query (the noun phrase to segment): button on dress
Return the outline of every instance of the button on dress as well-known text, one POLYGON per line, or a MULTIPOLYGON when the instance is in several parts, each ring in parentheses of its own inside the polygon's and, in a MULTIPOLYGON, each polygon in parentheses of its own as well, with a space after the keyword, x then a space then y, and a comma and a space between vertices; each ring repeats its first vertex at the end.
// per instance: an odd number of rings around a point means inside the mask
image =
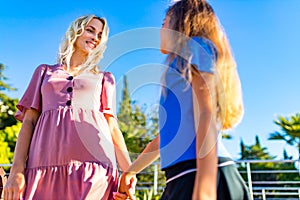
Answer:
POLYGON ((74 77, 67 73, 60 64, 48 65, 43 64, 37 67, 27 88, 21 99, 17 105, 18 111, 15 117, 22 122, 26 109, 33 108, 40 112, 39 118, 34 130, 29 150, 28 158, 25 171, 26 183, 25 199, 112 199, 112 192, 117 190, 117 169, 114 146, 112 140, 109 128, 104 113, 116 117, 113 109, 113 105, 115 98, 115 83, 113 75, 108 72, 102 72, 95 74, 86 71, 74 77))

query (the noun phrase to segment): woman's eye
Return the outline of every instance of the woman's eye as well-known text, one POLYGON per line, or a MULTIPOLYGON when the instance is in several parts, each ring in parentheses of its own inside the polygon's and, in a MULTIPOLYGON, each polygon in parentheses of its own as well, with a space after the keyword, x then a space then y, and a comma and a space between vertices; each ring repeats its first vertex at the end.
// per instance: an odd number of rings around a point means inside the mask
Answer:
POLYGON ((91 29, 86 29, 87 32, 93 33, 93 30, 91 29))

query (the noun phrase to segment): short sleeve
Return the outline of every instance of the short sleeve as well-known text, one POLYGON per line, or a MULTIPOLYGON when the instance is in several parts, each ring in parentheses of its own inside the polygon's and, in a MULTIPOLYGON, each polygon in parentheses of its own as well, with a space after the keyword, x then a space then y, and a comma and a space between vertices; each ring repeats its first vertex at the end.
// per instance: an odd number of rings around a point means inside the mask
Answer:
POLYGON ((101 104, 100 111, 106 114, 112 115, 113 117, 117 118, 115 112, 116 108, 116 98, 115 94, 116 88, 115 83, 115 79, 112 73, 108 72, 104 72, 102 88, 101 97, 101 104))
POLYGON ((18 109, 17 113, 15 114, 15 118, 20 121, 22 122, 24 118, 24 116, 26 109, 32 108, 40 112, 42 111, 42 101, 41 90, 41 86, 43 79, 43 75, 46 69, 46 65, 39 65, 35 70, 32 76, 28 86, 20 100, 16 106, 18 109))
POLYGON ((188 45, 187 45, 190 57, 189 59, 190 63, 196 67, 200 72, 203 72, 214 73, 215 64, 217 59, 217 52, 216 48, 213 43, 209 40, 202 38, 196 37, 194 37, 188 41, 188 45))

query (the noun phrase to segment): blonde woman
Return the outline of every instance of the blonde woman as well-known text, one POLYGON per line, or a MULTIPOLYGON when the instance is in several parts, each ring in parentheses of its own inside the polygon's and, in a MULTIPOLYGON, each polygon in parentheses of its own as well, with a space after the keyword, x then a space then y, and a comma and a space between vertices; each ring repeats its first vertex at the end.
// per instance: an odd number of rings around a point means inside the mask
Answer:
POLYGON ((117 162, 122 170, 126 170, 131 163, 122 134, 117 125, 116 116, 113 109, 115 86, 114 77, 110 72, 99 71, 98 64, 105 50, 109 32, 108 25, 106 19, 95 15, 86 15, 78 18, 72 22, 66 33, 58 55, 58 63, 53 65, 43 64, 36 68, 28 87, 17 106, 19 110, 15 117, 23 123, 19 134, 14 155, 14 161, 10 171, 9 177, 4 189, 4 199, 112 199, 113 192, 117 191, 118 179, 117 162))
POLYGON ((176 2, 168 8, 161 31, 161 52, 167 55, 167 69, 163 76, 159 115, 160 135, 150 142, 141 154, 121 177, 120 193, 115 194, 115 199, 122 199, 126 195, 135 198, 130 190, 133 186, 134 175, 138 173, 150 164, 160 156, 162 169, 165 173, 167 182, 161 200, 189 200, 232 199, 237 200, 250 199, 248 190, 228 153, 224 147, 218 135, 221 130, 232 129, 239 123, 243 115, 243 107, 241 87, 234 58, 226 36, 210 4, 203 0, 182 0, 176 2))

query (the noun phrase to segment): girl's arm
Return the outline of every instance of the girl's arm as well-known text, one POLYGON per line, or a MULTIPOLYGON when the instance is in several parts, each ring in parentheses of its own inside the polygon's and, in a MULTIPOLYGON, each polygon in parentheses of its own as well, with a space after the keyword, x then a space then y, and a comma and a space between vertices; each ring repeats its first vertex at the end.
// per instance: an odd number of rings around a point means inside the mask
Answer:
POLYGON ((146 147, 138 157, 133 163, 126 171, 126 173, 132 174, 136 174, 140 172, 154 162, 159 156, 159 145, 160 139, 159 134, 158 136, 148 143, 146 147))
POLYGON ((22 196, 26 186, 25 183, 25 179, 24 175, 25 167, 32 135, 34 131, 35 126, 39 117, 39 112, 33 109, 27 109, 23 120, 21 129, 17 139, 16 145, 14 153, 14 159, 7 182, 4 188, 4 199, 20 199, 22 196))
POLYGON ((158 136, 150 142, 143 151, 133 163, 126 171, 127 172, 123 172, 120 180, 120 184, 119 191, 122 192, 126 193, 129 197, 131 199, 135 199, 134 192, 132 189, 132 186, 135 180, 134 179, 136 174, 140 172, 147 167, 159 157, 159 147, 160 137, 158 136))
POLYGON ((196 133, 196 144, 197 166, 197 171, 195 180, 193 196, 193 200, 203 199, 207 199, 212 200, 216 199, 217 171, 217 134, 218 132, 213 117, 213 101, 212 97, 214 84, 213 83, 213 74, 202 72, 196 72, 193 76, 192 83, 193 95, 194 113, 196 133))

